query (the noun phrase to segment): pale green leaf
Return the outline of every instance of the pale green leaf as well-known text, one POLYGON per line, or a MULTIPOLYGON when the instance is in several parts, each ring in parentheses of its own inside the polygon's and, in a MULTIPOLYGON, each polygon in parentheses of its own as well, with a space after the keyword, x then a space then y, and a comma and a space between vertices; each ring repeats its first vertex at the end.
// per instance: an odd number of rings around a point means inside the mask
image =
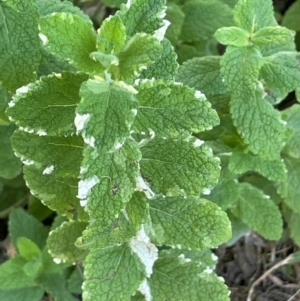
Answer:
POLYGON ((147 69, 142 70, 141 74, 140 74, 139 78, 146 79, 144 78, 160 80, 158 79, 169 80, 173 80, 177 70, 178 66, 177 60, 177 56, 173 48, 173 47, 169 41, 165 39, 164 38, 161 42, 161 46, 163 47, 161 55, 159 57, 155 58, 155 62, 149 65, 148 65, 147 69))
POLYGON ((233 173, 238 174, 243 174, 249 171, 254 171, 259 173, 270 180, 278 183, 286 180, 286 176, 287 172, 285 165, 282 159, 270 160, 265 159, 253 154, 244 152, 239 150, 234 150, 231 157, 230 156, 229 168, 233 173))
POLYGON ((242 28, 251 33, 256 32, 265 27, 272 26, 276 26, 277 24, 274 16, 272 0, 263 0, 265 1, 257 0, 239 0, 234 9, 234 19, 237 26, 242 28))
POLYGON ((221 1, 229 6, 229 7, 234 8, 234 7, 238 1, 239 0, 221 0, 221 1))
POLYGON ((71 219, 77 217, 84 220, 87 216, 80 204, 80 203, 77 197, 78 191, 78 177, 60 177, 55 175, 55 173, 43 174, 43 169, 36 168, 34 165, 24 166, 24 177, 27 184, 30 188, 32 194, 38 198, 42 200, 42 202, 52 210, 57 212, 57 213, 68 217, 71 219))
POLYGON ((40 26, 44 41, 44 45, 50 49, 50 52, 56 55, 63 60, 67 60, 84 72, 93 73, 100 73, 104 68, 98 63, 92 60, 89 56, 91 52, 96 51, 96 35, 91 21, 88 22, 77 15, 61 12, 63 13, 53 13, 40 19, 40 26))
POLYGON ((116 219, 111 222, 108 226, 104 227, 99 226, 96 219, 91 225, 89 225, 83 234, 83 238, 77 241, 77 243, 80 247, 89 248, 97 248, 117 245, 124 242, 128 241, 140 230, 141 224, 145 223, 148 215, 148 205, 147 200, 144 193, 140 192, 135 192, 130 200, 126 205, 126 206, 121 212, 116 219))
POLYGON ((295 212, 293 212, 288 220, 288 226, 290 231, 290 235, 291 237, 298 246, 300 246, 300 235, 299 231, 300 225, 300 214, 295 212))
POLYGON ((32 261, 36 259, 41 255, 41 251, 39 247, 31 240, 26 237, 18 237, 17 242, 17 247, 20 255, 28 261, 32 261))
POLYGON ((174 3, 168 3, 168 6, 166 12, 166 19, 171 23, 168 28, 165 36, 173 45, 176 44, 179 38, 182 28, 184 22, 185 16, 180 6, 174 3))
POLYGON ((129 7, 124 5, 120 7, 122 8, 117 13, 121 18, 125 26, 126 30, 127 36, 132 36, 137 33, 143 33, 152 34, 164 25, 162 19, 166 8, 165 1, 157 0, 136 0, 129 2, 129 7))
POLYGON ((185 41, 197 41, 205 39, 212 37, 216 30, 219 28, 233 25, 233 19, 232 10, 225 4, 217 0, 206 1, 206 0, 190 0, 185 2, 182 9, 185 15, 185 20, 182 29, 181 36, 180 38, 185 41))
POLYGON ((282 25, 291 29, 298 31, 300 31, 300 21, 299 17, 300 11, 300 1, 298 0, 295 1, 295 2, 291 4, 285 13, 282 20, 282 25))
POLYGON ((116 54, 122 49, 125 43, 126 37, 126 29, 121 19, 118 15, 114 15, 116 16, 111 16, 103 21, 99 30, 98 29, 97 42, 97 47, 98 51, 108 54, 112 53, 116 54))
POLYGON ((162 51, 162 47, 157 39, 151 35, 147 35, 143 33, 138 33, 129 39, 120 53, 118 54, 119 62, 117 66, 112 66, 111 68, 112 72, 116 74, 117 78, 123 80, 127 82, 131 81, 137 77, 142 70, 146 68, 154 62, 161 56, 162 51))
POLYGON ((142 148, 141 173, 154 191, 168 195, 178 195, 182 193, 189 195, 198 195, 208 188, 210 188, 216 184, 219 174, 219 159, 213 157, 211 150, 204 145, 199 146, 195 140, 187 141, 155 138, 142 148))
POLYGON ((265 27, 261 29, 255 33, 251 36, 251 41, 256 45, 264 45, 270 43, 281 43, 286 42, 284 43, 292 42, 294 39, 295 33, 292 31, 284 27, 277 26, 274 26, 270 27, 265 27))
POLYGON ((26 301, 40 301, 44 294, 44 290, 42 288, 35 286, 36 287, 31 287, 18 289, 8 290, 0 289, 0 300, 11 301, 15 301, 19 300, 26 301))
POLYGON ((130 129, 135 117, 137 106, 137 101, 135 97, 136 92, 132 86, 128 86, 121 82, 110 83, 101 79, 91 79, 82 84, 80 92, 81 97, 81 101, 77 108, 77 115, 75 121, 78 131, 83 131, 83 136, 87 144, 90 144, 90 148, 105 148, 109 151, 114 151, 121 147, 130 133, 130 129))
POLYGON ((85 277, 86 279, 83 285, 84 290, 83 295, 83 299, 86 301, 102 301, 129 300, 132 295, 134 294, 145 277, 145 273, 144 268, 138 257, 130 248, 127 244, 123 244, 123 245, 111 247, 103 249, 92 250, 87 257, 85 263, 85 277))
POLYGON ((20 89, 14 97, 6 113, 15 121, 18 126, 24 128, 28 132, 40 135, 49 135, 64 136, 74 134, 76 130, 74 125, 75 111, 76 107, 80 100, 79 95, 80 84, 88 79, 87 75, 80 73, 73 73, 65 72, 62 74, 52 74, 46 77, 43 77, 38 81, 20 89))
POLYGON ((47 240, 47 246, 51 255, 56 258, 58 258, 65 262, 70 262, 70 263, 82 261, 86 258, 87 252, 76 247, 75 244, 77 238, 81 236, 83 231, 86 227, 88 223, 77 221, 71 221, 67 222, 64 222, 61 226, 50 232, 49 236, 47 240))
POLYGON ((0 6, 0 36, 1 40, 0 51, 0 70, 1 68, 0 80, 5 88, 10 91, 14 92, 15 89, 31 81, 36 79, 35 72, 38 66, 41 57, 40 52, 40 40, 38 34, 38 22, 39 18, 36 4, 34 0, 21 0, 16 2, 1 1, 0 6), (26 31, 24 28, 24 24, 26 24, 26 31))
POLYGON ((87 14, 86 14, 76 6, 70 1, 68 1, 64 0, 63 2, 56 0, 38 0, 37 3, 39 10, 39 14, 42 16, 50 15, 55 12, 61 12, 70 13, 74 15, 76 15, 80 17, 84 20, 88 22, 90 22, 91 21, 87 14))
POLYGON ((126 0, 102 0, 103 3, 110 7, 119 7, 121 4, 126 2, 126 0))
POLYGON ((83 171, 81 175, 82 180, 79 183, 79 190, 78 195, 81 200, 81 204, 84 205, 87 203, 87 211, 92 219, 97 219, 97 224, 102 227, 108 226, 114 221, 131 197, 136 187, 136 181, 139 169, 138 162, 141 156, 137 143, 132 140, 128 139, 121 148, 113 152, 107 152, 103 151, 99 154, 96 150, 89 147, 84 151, 84 162, 83 171))
POLYGON ((264 99, 261 90, 257 90, 249 97, 242 101, 238 98, 231 98, 231 110, 233 121, 243 139, 246 144, 249 144, 249 148, 253 153, 270 160, 278 159, 281 150, 284 145, 287 138, 287 129, 283 121, 281 120, 280 113, 273 108, 271 104, 264 99))
POLYGON ((84 281, 83 273, 81 269, 81 266, 77 264, 74 269, 72 273, 68 279, 68 290, 73 293, 80 294, 82 294, 82 289, 83 279, 84 281))
POLYGON ((214 36, 221 44, 226 45, 231 45, 239 47, 248 45, 250 40, 250 33, 247 31, 241 28, 231 26, 233 27, 223 27, 218 29, 214 35, 214 36))
POLYGON ((180 132, 185 131, 197 133, 211 128, 219 123, 219 119, 215 111, 211 109, 211 105, 206 100, 204 95, 186 86, 164 81, 144 81, 135 87, 138 91, 137 98, 139 102, 138 112, 133 125, 133 130, 146 133, 150 129, 155 132, 155 135, 161 137, 175 136, 180 132))
POLYGON ((173 257, 164 257, 158 259, 155 263, 153 268, 154 272, 148 282, 153 300, 188 301, 205 301, 209 300, 220 301, 229 301, 229 293, 222 279, 221 279, 209 269, 207 271, 201 272, 201 270, 196 262, 187 262, 184 257, 175 258, 173 257))
POLYGON ((50 274, 43 273, 36 278, 37 283, 44 288, 45 291, 53 297, 54 301, 78 301, 78 299, 76 298, 68 291, 65 277, 61 274, 56 273, 50 274))
POLYGON ((225 85, 232 94, 239 97, 239 101, 243 100, 249 102, 251 102, 249 98, 257 86, 258 82, 259 71, 261 66, 261 55, 257 48, 252 46, 242 47, 228 46, 225 53, 221 59, 221 73, 224 80, 225 85))
POLYGON ((48 228, 39 221, 21 209, 15 209, 10 213, 9 222, 9 233, 12 240, 14 246, 17 246, 17 241, 19 237, 25 237, 29 239, 37 245, 41 250, 45 246, 48 233, 48 228))
POLYGON ((300 160, 300 122, 299 124, 300 116, 300 109, 299 105, 295 105, 283 111, 283 116, 286 115, 287 117, 285 118, 287 123, 287 126, 292 129, 293 129, 293 133, 291 139, 288 141, 283 150, 284 153, 295 158, 299 158, 300 160))
POLYGON ((280 195, 282 196, 286 205, 295 212, 300 214, 300 204, 299 200, 300 196, 300 159, 296 159, 291 157, 285 157, 284 160, 288 172, 287 175, 287 180, 280 185, 279 190, 280 195))
POLYGON ((279 52, 271 56, 264 58, 264 63, 261 69, 261 75, 267 85, 267 89, 277 96, 285 98, 286 94, 294 90, 300 85, 300 69, 299 54, 296 52, 279 52))
POLYGON ((199 58, 194 58, 183 63, 178 70, 176 80, 177 80, 198 90, 207 95, 226 94, 226 89, 222 79, 220 72, 220 63, 221 57, 213 56, 206 56, 199 58))
POLYGON ((33 277, 31 277, 27 276, 25 272, 24 273, 23 268, 27 262, 23 257, 17 256, 7 261, 0 265, 0 289, 13 289, 27 287, 32 287, 36 285, 33 277))
POLYGON ((267 239, 272 240, 277 240, 281 237, 283 224, 281 214, 279 209, 269 197, 265 195, 262 191, 247 183, 242 183, 239 185, 240 189, 240 197, 236 207, 230 211, 239 218, 254 230, 267 239))
POLYGON ((21 173, 22 167, 21 162, 15 155, 12 148, 10 139, 15 129, 14 125, 5 126, 7 125, 0 125, 0 177, 2 177, 6 179, 10 179, 14 178, 21 173))
POLYGON ((231 237, 231 231, 230 222, 227 217, 225 212, 221 211, 219 207, 212 203, 206 200, 193 197, 181 198, 183 197, 168 197, 164 198, 159 198, 149 201, 149 209, 152 225, 154 229, 156 225, 163 228, 163 233, 162 240, 159 244, 167 245, 172 247, 196 249, 201 250, 205 248, 213 248, 226 241, 231 237))

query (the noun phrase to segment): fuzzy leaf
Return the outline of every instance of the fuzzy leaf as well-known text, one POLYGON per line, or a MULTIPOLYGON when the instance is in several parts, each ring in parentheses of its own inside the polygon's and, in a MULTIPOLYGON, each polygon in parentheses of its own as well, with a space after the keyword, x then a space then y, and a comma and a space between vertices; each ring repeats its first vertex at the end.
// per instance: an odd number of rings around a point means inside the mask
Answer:
POLYGON ((265 27, 272 26, 276 26, 277 24, 274 15, 273 8, 273 4, 271 0, 266 0, 262 2, 259 0, 240 0, 236 5, 234 9, 234 18, 236 25, 251 33, 254 33, 265 27))
POLYGON ((300 31, 300 21, 298 17, 300 12, 300 1, 298 0, 295 1, 295 2, 291 4, 285 13, 282 20, 282 25, 291 29, 298 31, 300 31))
POLYGON ((94 221, 93 224, 89 225, 83 234, 83 239, 76 242, 78 245, 85 248, 99 248, 103 248, 109 246, 114 246, 124 242, 128 242, 141 228, 141 224, 145 222, 148 215, 148 204, 144 193, 139 192, 135 192, 130 200, 126 205, 125 209, 122 210, 118 217, 114 220, 107 226, 103 228, 98 225, 97 220, 94 221))
POLYGON ((161 81, 147 81, 140 84, 135 88, 138 90, 137 98, 139 102, 138 114, 133 125, 133 130, 140 132, 146 132, 150 129, 155 132, 155 136, 164 137, 175 136, 180 132, 185 131, 197 133, 211 128, 219 123, 218 117, 215 111, 210 108, 210 103, 207 102, 204 95, 191 89, 186 86, 175 84, 171 82, 161 81))
POLYGON ((161 139, 157 138, 148 143, 142 149, 141 174, 156 192, 168 195, 178 195, 182 193, 189 195, 199 195, 204 189, 209 188, 215 185, 219 175, 219 160, 213 157, 210 149, 204 145, 197 146, 197 141, 188 141, 165 139, 161 139))
POLYGON ((146 78, 151 79, 153 78, 157 80, 161 79, 166 80, 173 80, 175 76, 178 65, 177 60, 177 56, 173 48, 173 47, 169 41, 165 39, 163 39, 161 43, 161 45, 163 48, 160 57, 155 58, 155 62, 149 65, 148 65, 147 69, 142 70, 141 74, 140 74, 139 78, 145 79, 146 78))
POLYGON ((148 283, 153 300, 192 301, 196 300, 201 301, 211 300, 218 301, 229 301, 227 289, 223 281, 214 274, 208 271, 202 273, 198 266, 198 263, 192 262, 186 262, 184 258, 164 257, 157 260, 154 265, 154 273, 148 281, 148 283))
POLYGON ((251 96, 252 92, 256 89, 258 82, 259 71, 261 66, 261 55, 258 50, 258 49, 252 46, 250 47, 242 47, 228 46, 226 52, 221 59, 221 73, 223 77, 225 85, 231 93, 241 100, 250 101, 249 99, 251 96))
POLYGON ((99 30, 98 29, 97 42, 97 50, 107 54, 114 53, 118 53, 123 47, 125 43, 126 37, 126 29, 121 19, 118 15, 114 15, 116 16, 111 16, 103 21, 99 30))
MULTIPOLYGON (((128 40, 122 51, 118 54, 119 62, 118 66, 115 67, 115 72, 117 73, 117 77, 127 82, 137 77, 142 69, 147 68, 151 63, 155 62, 157 58, 161 56, 162 48, 158 40, 152 36, 141 33, 137 34, 128 40)), ((114 68, 112 65, 112 70, 114 70, 114 68)))
POLYGON ((261 69, 261 75, 266 83, 268 89, 278 97, 285 97, 287 93, 292 91, 299 86, 300 78, 300 58, 298 52, 288 52, 279 52, 271 56, 264 58, 264 63, 261 69))
POLYGON ((21 209, 15 209, 10 213, 9 224, 9 233, 12 240, 14 246, 17 246, 17 241, 19 237, 25 237, 29 239, 35 243, 41 250, 45 246, 48 233, 48 229, 39 221, 21 209))
POLYGON ((211 95, 221 94, 225 94, 227 90, 222 80, 222 77, 220 73, 220 61, 221 57, 213 56, 206 56, 199 58, 194 58, 183 63, 180 67, 176 79, 181 82, 200 91, 206 95, 206 96, 211 95))
POLYGON ((0 6, 0 37, 1 41, 0 50, 0 70, 1 68, 0 80, 5 88, 13 93, 16 88, 28 83, 36 78, 35 72, 38 66, 41 57, 40 52, 40 41, 38 35, 38 24, 39 18, 37 10, 36 1, 32 0, 21 0, 17 1, 1 1, 0 6), (24 30, 24 24, 26 24, 26 30, 24 30))
POLYGON ((65 72, 62 74, 53 74, 42 78, 38 81, 18 90, 7 110, 7 114, 14 120, 19 127, 22 127, 33 133, 37 134, 63 136, 75 133, 75 127, 74 123, 75 113, 75 109, 80 100, 79 95, 80 84, 88 79, 87 75, 80 73, 73 73, 65 72))
POLYGON ((82 71, 90 73, 99 73, 104 70, 101 65, 92 60, 89 56, 91 52, 96 51, 96 34, 94 31, 93 26, 91 21, 87 21, 76 15, 62 12, 63 13, 53 13, 42 18, 41 17, 40 23, 41 31, 46 38, 44 36, 44 45, 49 48, 52 53, 64 60, 68 60, 82 71))
POLYGON ((11 301, 21 300, 24 301, 40 301, 42 298, 44 294, 44 290, 41 288, 37 286, 33 287, 31 287, 18 289, 10 290, 0 289, 0 300, 11 301))
POLYGON ((15 125, 3 126, 5 125, 0 125, 0 168, 0 177, 2 177, 6 179, 11 179, 15 177, 21 173, 22 167, 21 162, 15 155, 12 148, 10 138, 15 129, 15 125))
POLYGON ((20 255, 28 261, 32 261, 36 259, 40 256, 41 252, 40 248, 32 241, 29 239, 25 237, 18 237, 17 242, 17 247, 20 254, 20 255))
POLYGON ((161 199, 159 198, 149 201, 149 207, 152 225, 154 229, 158 226, 163 229, 163 237, 159 244, 182 248, 187 248, 201 250, 205 248, 213 248, 226 241, 230 238, 231 232, 230 223, 225 213, 216 205, 206 200, 193 197, 189 197, 184 199, 180 197, 168 197, 161 199))
POLYGON ((249 98, 242 101, 238 98, 232 98, 231 103, 231 112, 234 123, 238 131, 243 138, 245 143, 249 144, 249 148, 253 153, 270 160, 278 159, 281 150, 287 138, 287 131, 284 122, 281 120, 279 112, 274 110, 274 108, 263 98, 261 90, 256 90, 249 98))
POLYGON ((267 239, 272 240, 277 240, 281 237, 282 231, 282 219, 280 211, 273 201, 260 190, 251 185, 247 183, 242 183, 239 185, 240 189, 240 196, 239 201, 236 208, 231 209, 232 213, 239 218, 254 230, 267 239))
POLYGON ((180 38, 185 41, 197 41, 205 39, 212 37, 216 30, 219 28, 232 25, 233 21, 232 10, 225 4, 218 0, 205 1, 205 0, 190 0, 185 2, 182 9, 185 15, 185 20, 182 29, 181 36, 180 38))
POLYGON ((130 296, 134 294, 137 289, 144 278, 145 274, 143 266, 136 254, 133 253, 127 244, 103 249, 98 249, 90 252, 85 261, 85 277, 86 279, 83 285, 84 290, 83 295, 84 300, 89 301, 102 301, 129 300, 130 296))
POLYGON ((174 3, 168 3, 168 5, 166 13, 166 19, 171 23, 166 32, 166 37, 173 45, 176 44, 179 38, 182 28, 184 22, 185 16, 180 6, 174 3))
POLYGON ((248 45, 249 43, 250 38, 250 34, 249 32, 238 27, 223 27, 218 29, 214 35, 217 40, 222 44, 225 45, 231 45, 239 47, 248 45))
POLYGON ((8 118, 5 113, 5 111, 6 109, 11 96, 9 92, 2 86, 0 84, 0 126, 2 125, 6 125, 10 124, 10 122, 8 118))
POLYGON ((255 171, 259 173, 270 180, 278 183, 286 180, 286 176, 287 172, 283 160, 267 160, 255 155, 237 150, 238 151, 233 151, 232 157, 231 155, 230 159, 229 168, 233 173, 238 174, 242 174, 248 171, 255 171))
POLYGON ((47 240, 47 246, 51 255, 56 258, 58 258, 64 261, 72 263, 84 260, 88 252, 78 249, 75 245, 76 239, 81 236, 83 231, 86 227, 88 223, 77 221, 70 221, 68 222, 64 222, 61 226, 50 232, 49 236, 47 240))
POLYGON ((134 0, 136 1, 128 2, 130 7, 123 5, 117 14, 121 17, 126 29, 127 36, 132 36, 137 33, 142 33, 152 34, 161 27, 163 26, 162 18, 166 9, 165 5, 165 1, 157 0, 134 0))

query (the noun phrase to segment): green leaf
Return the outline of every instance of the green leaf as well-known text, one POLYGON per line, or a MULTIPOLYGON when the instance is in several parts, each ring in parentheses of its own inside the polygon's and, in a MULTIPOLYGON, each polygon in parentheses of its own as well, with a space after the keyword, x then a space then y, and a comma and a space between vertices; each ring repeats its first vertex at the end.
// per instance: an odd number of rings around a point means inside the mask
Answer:
POLYGON ((264 63, 261 69, 261 75, 266 83, 269 90, 274 94, 279 97, 283 98, 290 92, 294 90, 299 86, 300 78, 300 71, 299 54, 296 52, 279 52, 271 56, 264 58, 264 63))
POLYGON ((87 252, 79 249, 75 246, 75 242, 77 238, 81 236, 83 231, 86 227, 88 223, 77 221, 71 221, 69 222, 64 222, 61 226, 50 232, 49 236, 47 240, 47 245, 50 253, 53 257, 58 258, 64 261, 72 263, 84 260, 84 259, 87 254, 87 252))
POLYGON ((61 136, 66 136, 75 133, 75 127, 74 123, 75 113, 75 109, 80 100, 79 95, 80 84, 88 79, 87 75, 80 73, 73 73, 65 72, 62 74, 52 74, 46 77, 41 77, 40 80, 18 90, 7 110, 7 114, 15 121, 18 126, 23 128, 28 132, 40 135, 61 136))
POLYGON ((0 3, 0 37, 1 41, 0 52, 0 70, 1 68, 0 80, 5 88, 10 91, 14 92, 15 89, 35 79, 36 77, 35 72, 38 66, 41 57, 40 52, 40 42, 38 34, 38 25, 39 17, 36 4, 34 0, 21 0, 12 3, 7 1, 0 3), (24 24, 26 24, 26 30, 24 30, 24 24))
POLYGON ((0 85, 0 126, 5 125, 11 124, 8 118, 5 113, 6 108, 10 99, 10 94, 4 87, 0 85))
POLYGON ((188 195, 198 195, 207 189, 215 185, 219 175, 219 159, 213 157, 210 149, 204 145, 200 145, 202 141, 196 140, 187 141, 155 138, 142 148, 141 173, 142 177, 149 183, 154 191, 168 195, 178 195, 184 193, 188 195))
POLYGON ((159 198, 149 201, 149 208, 153 229, 157 226, 163 229, 163 236, 159 244, 167 245, 172 247, 196 249, 201 250, 205 248, 213 248, 226 241, 231 237, 231 230, 230 223, 225 213, 216 205, 206 200, 193 197, 182 198, 180 197, 167 197, 163 199, 159 198))
POLYGON ((238 98, 232 98, 231 103, 231 112, 234 123, 243 139, 246 144, 249 144, 249 148, 253 153, 270 160, 278 159, 281 150, 287 139, 287 129, 283 121, 281 120, 279 112, 274 110, 271 104, 264 99, 261 90, 256 90, 249 98, 242 101, 238 98))
POLYGON ((170 137, 178 135, 180 132, 185 131, 197 133, 211 128, 219 123, 219 119, 215 111, 211 109, 209 101, 207 102, 204 95, 186 86, 179 84, 174 84, 173 82, 159 81, 142 81, 136 88, 138 91, 137 98, 139 102, 138 112, 133 125, 133 129, 139 133, 146 132, 150 129, 155 132, 155 135, 159 137, 170 137))
POLYGON ((110 7, 119 7, 121 4, 126 2, 126 0, 102 0, 103 3, 110 7))
POLYGON ((287 125, 289 128, 293 129, 293 134, 290 140, 288 141, 283 150, 284 153, 295 158, 296 158, 300 159, 300 126, 299 122, 300 116, 300 108, 298 105, 294 105, 283 112, 283 116, 286 115, 286 119, 287 125))
POLYGON ((76 265, 76 266, 72 273, 68 279, 68 290, 73 293, 80 294, 82 294, 82 288, 83 278, 83 274, 79 265, 76 265))
POLYGON ((171 44, 168 40, 164 39, 161 42, 161 46, 163 47, 161 55, 159 57, 155 58, 155 62, 149 65, 148 65, 147 69, 142 70, 141 74, 140 74, 139 78, 143 79, 147 78, 148 79, 153 79, 153 78, 157 80, 161 79, 166 80, 173 80, 175 76, 178 65, 177 60, 177 56, 171 44))
POLYGON ((179 68, 177 74, 176 80, 181 82, 200 91, 206 95, 206 96, 211 95, 221 94, 225 94, 227 91, 221 76, 220 69, 220 63, 221 57, 213 56, 206 56, 199 58, 194 58, 183 63, 179 68))
POLYGON ((299 231, 300 223, 300 214, 298 213, 293 212, 290 217, 288 221, 288 226, 290 230, 290 235, 291 237, 298 246, 300 245, 300 235, 299 231))
POLYGON ((294 39, 295 33, 292 31, 284 27, 278 26, 274 26, 270 27, 264 27, 252 35, 251 40, 255 45, 261 46, 259 45, 264 45, 270 43, 275 43, 292 42, 294 39))
POLYGON ((155 263, 153 269, 154 270, 153 274, 146 285, 150 288, 150 292, 153 300, 192 301, 197 300, 202 301, 206 300, 223 301, 229 301, 228 291, 223 281, 209 269, 206 271, 201 273, 201 269, 198 268, 198 263, 190 262, 183 257, 176 258, 172 257, 164 257, 158 259, 155 263))
POLYGON ((296 159, 291 157, 285 157, 284 160, 287 170, 287 180, 284 182, 279 186, 279 191, 280 195, 284 198, 284 203, 291 209, 295 212, 300 214, 300 206, 299 202, 300 192, 300 159, 296 159))
POLYGON ((44 290, 54 298, 54 301, 77 301, 78 299, 76 298, 68 291, 67 286, 66 280, 64 276, 60 274, 48 274, 44 273, 40 275, 39 276, 36 280, 44 289, 44 290))
POLYGON ((18 237, 17 242, 17 247, 20 255, 28 261, 32 261, 36 259, 41 255, 41 251, 39 247, 31 240, 26 237, 18 237))
POLYGON ((119 62, 118 66, 114 67, 113 65, 111 68, 113 73, 116 73, 117 78, 123 80, 127 82, 131 81, 137 77, 142 70, 148 67, 151 63, 155 62, 157 58, 161 56, 162 48, 158 40, 154 37, 143 33, 140 33, 135 35, 129 39, 120 53, 118 54, 119 62))
POLYGON ((223 27, 218 29, 214 35, 214 36, 221 44, 226 45, 231 45, 239 47, 248 45, 250 40, 250 33, 247 31, 241 28, 237 27, 223 27))
POLYGON ((137 0, 130 2, 126 5, 121 6, 121 10, 117 12, 117 15, 121 17, 126 29, 127 36, 132 36, 137 33, 142 33, 153 34, 157 30, 162 27, 164 23, 163 23, 162 19, 166 8, 165 5, 165 1, 157 0, 137 0))
POLYGON ((126 205, 126 206, 121 212, 116 219, 111 222, 108 226, 104 227, 100 227, 97 222, 97 220, 93 221, 93 223, 87 227, 83 234, 83 238, 76 241, 80 247, 87 248, 104 248, 108 246, 114 246, 124 242, 128 242, 141 228, 141 224, 145 223, 148 216, 148 205, 147 200, 143 192, 135 192, 130 200, 126 205))
POLYGON ((182 9, 185 15, 185 20, 183 25, 180 39, 184 41, 197 41, 205 39, 212 37, 216 30, 219 28, 232 25, 233 21, 232 11, 229 7, 218 0, 213 0, 209 1, 203 0, 190 0, 185 2, 182 9))
POLYGON ((9 221, 9 233, 12 240, 14 246, 17 246, 17 241, 19 237, 25 237, 29 239, 37 245, 41 250, 45 246, 48 233, 48 229, 39 221, 21 209, 15 209, 11 211, 9 221))
POLYGON ((0 177, 2 177, 6 179, 12 179, 14 178, 21 173, 22 167, 21 162, 15 155, 12 148, 10 138, 15 129, 15 125, 3 126, 5 125, 0 125, 0 165, 1 166, 0 173, 0 177))
POLYGON ((61 12, 63 13, 53 13, 40 19, 40 27, 43 35, 44 45, 49 48, 51 52, 63 60, 67 60, 84 72, 93 73, 100 73, 104 70, 101 65, 96 63, 88 56, 91 52, 96 51, 96 34, 94 31, 93 26, 91 21, 88 22, 77 15, 61 12))
POLYGON ((44 294, 44 290, 42 288, 35 286, 37 287, 31 287, 18 289, 8 290, 4 290, 0 289, 0 298, 1 300, 10 301, 22 300, 23 301, 40 301, 44 294))
POLYGON ((272 26, 276 26, 277 24, 274 15, 273 8, 273 4, 271 0, 266 0, 262 2, 259 0, 241 0, 237 2, 237 3, 234 9, 234 18, 236 25, 251 33, 251 34, 256 32, 265 27, 272 26))
POLYGON ((93 300, 94 301, 104 301, 127 300, 134 294, 145 277, 145 272, 143 266, 138 257, 130 248, 127 244, 125 244, 104 249, 92 250, 86 259, 85 268, 85 277, 83 299, 87 301, 93 300))
POLYGON ((166 32, 165 36, 173 45, 176 44, 179 38, 182 28, 184 22, 185 16, 180 6, 174 3, 168 3, 167 9, 166 12, 166 19, 171 23, 166 32))
POLYGON ((237 151, 233 151, 231 158, 230 156, 229 168, 233 173, 237 174, 241 174, 245 173, 249 171, 255 171, 259 173, 270 180, 278 183, 286 180, 286 176, 287 172, 285 165, 282 159, 280 160, 268 160, 252 154, 243 152, 239 150, 235 150, 237 151))
POLYGON ((97 42, 97 50, 107 54, 114 53, 119 53, 122 48, 124 47, 126 38, 126 29, 121 19, 118 15, 114 15, 116 16, 111 16, 103 21, 99 30, 98 29, 97 42))
POLYGON ((298 31, 300 31, 300 21, 298 17, 300 12, 300 1, 298 0, 295 1, 295 2, 291 4, 285 13, 282 20, 282 25, 291 29, 298 31))
POLYGON ((258 82, 259 71, 261 66, 261 55, 258 49, 252 46, 242 47, 228 46, 225 53, 221 59, 221 73, 224 80, 225 85, 231 93, 240 99, 245 99, 245 101, 250 102, 248 99, 250 98, 254 90, 256 89, 258 82))
POLYGON ((280 211, 273 201, 260 190, 251 185, 247 183, 242 183, 239 185, 240 189, 240 197, 236 207, 230 211, 239 218, 254 230, 267 239, 272 240, 277 240, 281 237, 282 231, 282 219, 280 211))
POLYGON ((63 2, 55 0, 38 0, 37 3, 39 10, 39 14, 42 16, 50 15, 55 12, 61 12, 70 13, 74 15, 76 15, 80 17, 84 20, 88 22, 90 22, 91 21, 87 14, 86 14, 71 2, 69 1, 64 0, 63 2))
POLYGON ((7 261, 0 265, 0 289, 12 289, 35 286, 34 278, 32 277, 27 276, 23 270, 23 268, 27 262, 24 258, 17 256, 7 261))

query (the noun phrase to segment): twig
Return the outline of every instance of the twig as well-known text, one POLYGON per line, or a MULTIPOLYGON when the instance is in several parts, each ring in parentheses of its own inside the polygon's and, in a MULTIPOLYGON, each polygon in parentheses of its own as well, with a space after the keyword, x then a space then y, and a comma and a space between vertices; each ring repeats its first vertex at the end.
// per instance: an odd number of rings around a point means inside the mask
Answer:
POLYGON ((291 301, 295 298, 293 297, 297 297, 295 296, 300 292, 300 288, 295 294, 290 297, 287 301, 291 301))

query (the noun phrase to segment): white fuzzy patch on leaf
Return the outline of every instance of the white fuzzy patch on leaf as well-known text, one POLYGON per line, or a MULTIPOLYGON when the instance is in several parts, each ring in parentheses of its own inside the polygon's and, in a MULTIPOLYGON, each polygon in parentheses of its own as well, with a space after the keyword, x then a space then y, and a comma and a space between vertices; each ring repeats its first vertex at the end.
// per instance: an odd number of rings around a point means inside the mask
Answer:
POLYGON ((50 174, 54 171, 54 165, 52 165, 50 166, 45 168, 43 172, 43 175, 50 174))
POLYGON ((151 301, 152 299, 151 290, 149 285, 147 281, 147 279, 145 279, 140 285, 138 289, 138 291, 139 291, 145 296, 145 300, 147 301, 151 301))
POLYGON ((144 192, 147 198, 150 199, 154 197, 155 195, 155 194, 151 189, 148 184, 142 177, 140 174, 137 178, 137 182, 136 191, 140 191, 144 192))
POLYGON ((84 128, 86 124, 90 118, 90 114, 85 114, 81 115, 77 113, 76 114, 74 122, 77 130, 77 133, 80 133, 84 128))
POLYGON ((88 197, 92 188, 97 184, 100 182, 100 181, 97 176, 93 176, 93 177, 88 179, 82 180, 79 181, 78 186, 78 194, 77 196, 80 200, 81 198, 81 204, 86 204, 87 200, 88 202, 88 197))
POLYGON ((205 98, 206 99, 205 95, 201 92, 197 90, 196 89, 194 96, 199 99, 201 98, 205 98))
POLYGON ((154 263, 158 258, 158 250, 155 245, 150 242, 150 238, 147 235, 144 228, 144 225, 142 225, 141 230, 130 240, 129 244, 133 252, 136 253, 139 258, 144 265, 145 265, 146 275, 148 278, 152 274, 153 270, 152 270, 154 263))
POLYGON ((29 87, 27 86, 23 86, 21 87, 16 90, 16 94, 24 94, 28 93, 29 89, 29 87))
POLYGON ((204 141, 199 139, 196 139, 193 144, 195 148, 197 147, 201 147, 199 146, 203 145, 204 141))
POLYGON ((40 128, 37 132, 38 135, 41 136, 47 136, 47 132, 45 130, 41 129, 40 128))
POLYGON ((164 38, 166 31, 168 27, 171 23, 167 20, 163 20, 163 26, 155 31, 154 36, 156 38, 160 41, 162 41, 164 38))

